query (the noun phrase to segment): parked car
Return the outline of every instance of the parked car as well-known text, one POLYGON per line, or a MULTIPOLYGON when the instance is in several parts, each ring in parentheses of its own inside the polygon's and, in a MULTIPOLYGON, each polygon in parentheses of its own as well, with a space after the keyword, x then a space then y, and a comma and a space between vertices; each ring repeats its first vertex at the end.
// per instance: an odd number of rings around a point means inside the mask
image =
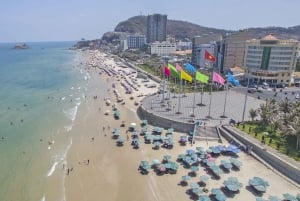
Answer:
POLYGON ((285 88, 287 86, 283 83, 280 83, 275 86, 278 88, 285 88))
POLYGON ((248 91, 250 93, 254 93, 258 90, 255 88, 249 88, 248 91))

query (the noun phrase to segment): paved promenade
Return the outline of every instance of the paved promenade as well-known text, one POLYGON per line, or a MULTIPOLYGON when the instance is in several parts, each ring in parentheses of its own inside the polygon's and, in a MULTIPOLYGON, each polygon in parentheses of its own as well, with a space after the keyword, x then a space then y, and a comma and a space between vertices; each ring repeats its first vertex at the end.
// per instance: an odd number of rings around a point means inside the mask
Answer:
MULTIPOLYGON (((143 105, 146 110, 156 115, 164 117, 170 119, 183 122, 191 122, 194 118, 195 120, 199 119, 205 121, 207 124, 207 126, 215 126, 221 123, 228 123, 231 118, 237 121, 242 121, 245 98, 244 94, 229 90, 227 96, 225 111, 226 118, 220 117, 224 114, 225 96, 226 91, 214 92, 212 94, 210 112, 209 116, 210 95, 211 96, 209 92, 204 92, 202 96, 202 101, 201 100, 201 93, 195 93, 195 106, 193 109, 194 97, 194 93, 185 94, 185 98, 182 94, 178 94, 168 93, 168 92, 164 94, 164 100, 163 98, 163 94, 157 94, 149 96, 143 99, 142 102, 143 105), (201 102, 205 106, 199 106, 201 102), (190 116, 194 113, 195 117, 190 116)), ((259 108, 260 104, 265 101, 252 97, 248 96, 247 101, 244 119, 245 121, 250 120, 249 111, 251 108, 255 109, 259 108)))

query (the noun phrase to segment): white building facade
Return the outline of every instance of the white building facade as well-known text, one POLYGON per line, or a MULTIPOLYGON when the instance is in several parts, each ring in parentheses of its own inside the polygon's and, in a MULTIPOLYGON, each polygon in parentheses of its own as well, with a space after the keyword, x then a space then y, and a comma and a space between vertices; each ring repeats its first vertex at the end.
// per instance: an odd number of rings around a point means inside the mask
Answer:
POLYGON ((159 56, 166 56, 170 55, 176 51, 176 45, 175 43, 159 42, 154 42, 156 43, 151 43, 150 46, 150 54, 157 54, 159 56))

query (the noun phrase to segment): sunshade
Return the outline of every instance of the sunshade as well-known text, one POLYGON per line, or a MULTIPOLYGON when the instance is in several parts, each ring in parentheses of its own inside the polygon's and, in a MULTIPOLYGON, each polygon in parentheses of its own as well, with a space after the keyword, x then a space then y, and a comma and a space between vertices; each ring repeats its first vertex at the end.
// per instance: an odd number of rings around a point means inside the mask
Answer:
POLYGON ((237 191, 243 186, 242 183, 239 182, 236 177, 229 177, 228 179, 223 182, 223 183, 227 189, 233 192, 236 192, 237 191))

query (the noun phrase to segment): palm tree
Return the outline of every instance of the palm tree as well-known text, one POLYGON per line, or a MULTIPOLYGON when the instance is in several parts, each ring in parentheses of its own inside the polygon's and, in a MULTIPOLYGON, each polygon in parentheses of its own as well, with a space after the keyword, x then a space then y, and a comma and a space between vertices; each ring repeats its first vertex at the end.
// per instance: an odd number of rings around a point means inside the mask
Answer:
POLYGON ((281 103, 283 115, 281 117, 282 123, 282 127, 283 133, 285 133, 289 135, 293 135, 296 136, 297 141, 296 142, 296 149, 299 150, 300 148, 300 108, 299 110, 300 103, 298 102, 292 102, 288 104, 286 103, 289 101, 282 101, 285 103, 281 103))
POLYGON ((258 115, 257 110, 256 110, 252 108, 251 108, 249 112, 249 114, 252 122, 253 120, 254 122, 255 117, 259 116, 258 115))

